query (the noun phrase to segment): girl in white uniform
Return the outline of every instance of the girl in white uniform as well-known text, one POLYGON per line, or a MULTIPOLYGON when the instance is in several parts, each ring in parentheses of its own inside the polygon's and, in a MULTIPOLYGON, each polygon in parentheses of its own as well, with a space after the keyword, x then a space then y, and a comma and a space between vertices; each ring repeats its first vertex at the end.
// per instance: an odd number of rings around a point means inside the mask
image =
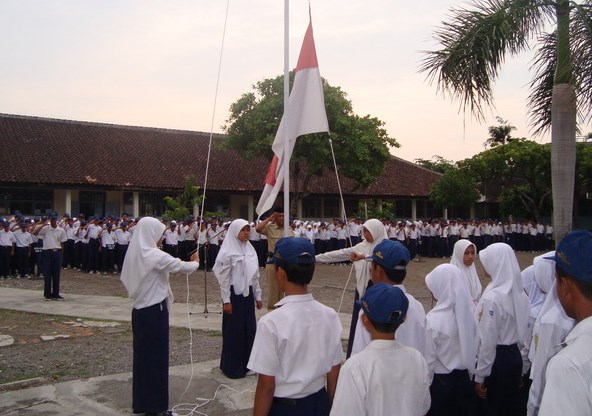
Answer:
POLYGON ((257 254, 249 239, 251 229, 248 222, 242 219, 236 219, 231 223, 216 260, 213 271, 219 282, 223 304, 223 317, 222 326, 223 342, 220 365, 222 371, 228 378, 241 378, 246 375, 248 362, 256 332, 256 320, 254 308, 261 309, 262 305, 259 281, 259 267, 257 254))
POLYGON ((477 304, 481 295, 482 286, 474 264, 474 260, 477 254, 477 247, 470 240, 462 239, 456 242, 454 246, 453 253, 449 262, 459 268, 463 276, 463 278, 468 288, 475 305, 477 304))
POLYGON ((495 243, 480 252, 480 258, 486 272, 490 275, 492 280, 485 290, 476 311, 479 322, 479 343, 475 378, 477 395, 482 399, 481 405, 486 409, 482 413, 508 416, 524 414, 524 409, 520 409, 519 391, 522 374, 522 359, 520 351, 525 338, 530 310, 530 305, 522 281, 520 268, 514 252, 510 246, 504 243, 495 243))
POLYGON ((165 412, 168 408, 169 328, 169 307, 173 300, 169 282, 169 273, 193 273, 197 268, 199 259, 197 253, 192 254, 190 262, 185 262, 162 251, 158 247, 165 228, 164 224, 152 217, 144 217, 139 221, 132 238, 125 258, 121 275, 121 280, 126 288, 130 297, 133 301, 132 319, 133 341, 133 413, 154 413, 165 412))
POLYGON ((426 316, 426 332, 427 336, 425 357, 433 378, 430 390, 432 400, 429 415, 469 415, 475 398, 471 376, 476 358, 477 323, 474 314, 474 306, 469 292, 459 269, 451 264, 443 264, 438 266, 425 277, 426 285, 437 301, 436 305, 426 316))

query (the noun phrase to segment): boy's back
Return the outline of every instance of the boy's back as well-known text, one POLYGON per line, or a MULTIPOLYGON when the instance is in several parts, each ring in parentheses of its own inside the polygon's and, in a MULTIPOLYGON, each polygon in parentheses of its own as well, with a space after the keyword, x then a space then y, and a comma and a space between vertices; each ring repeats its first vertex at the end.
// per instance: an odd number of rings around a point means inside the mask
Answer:
POLYGON ((332 309, 314 300, 311 294, 286 296, 278 304, 279 308, 263 316, 259 321, 255 340, 248 365, 248 368, 258 373, 275 376, 275 396, 285 398, 301 398, 314 393, 323 388, 325 384, 325 375, 330 371, 332 366, 339 364, 342 359, 341 333, 342 327, 337 313, 332 309))
POLYGON ((423 357, 417 350, 403 345, 395 340, 373 340, 364 350, 349 359, 341 368, 336 394, 330 416, 353 415, 425 415, 430 408, 429 379, 428 367, 423 357))

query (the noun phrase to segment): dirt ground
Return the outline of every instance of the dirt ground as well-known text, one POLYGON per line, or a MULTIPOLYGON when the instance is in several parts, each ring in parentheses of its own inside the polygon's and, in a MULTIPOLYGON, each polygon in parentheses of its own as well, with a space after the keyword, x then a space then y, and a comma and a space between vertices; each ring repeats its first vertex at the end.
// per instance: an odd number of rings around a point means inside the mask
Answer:
MULTIPOLYGON (((0 334, 10 334, 15 340, 13 345, 0 348, 0 391, 28 386, 131 371, 132 351, 131 323, 106 324, 97 321, 85 323, 75 317, 64 317, 5 310, 0 304, 0 334), (41 335, 69 335, 69 337, 46 342, 41 341, 41 335), (38 378, 33 382, 7 386, 8 382, 38 378)), ((351 266, 318 265, 313 280, 309 288, 316 300, 344 313, 351 313, 355 281, 351 266)), ((89 275, 73 270, 62 270, 61 291, 66 299, 69 294, 116 296, 127 297, 126 292, 117 275, 89 275)), ((183 275, 172 275, 171 284, 176 302, 185 303, 189 291, 189 303, 203 306, 207 298, 207 303, 212 304, 220 301, 218 284, 212 273, 200 271, 187 278, 183 275)), ((409 264, 405 288, 423 304, 427 312, 431 307, 431 295, 424 283, 425 275, 438 265, 449 260, 427 258, 409 264)), ((193 350, 193 358, 195 362, 218 358, 221 347, 221 332, 193 331, 194 345, 200 345, 199 351, 193 350)), ((170 351, 170 364, 174 365, 190 363, 189 344, 189 330, 181 328, 171 328, 170 351)), ((36 290, 42 295, 43 280, 3 279, 0 283, 0 288, 7 287, 36 290)), ((531 264, 535 253, 516 253, 522 269, 531 264)), ((484 287, 489 283, 478 260, 476 265, 484 287)), ((261 269, 261 282, 265 304, 266 282, 265 271, 261 269)))

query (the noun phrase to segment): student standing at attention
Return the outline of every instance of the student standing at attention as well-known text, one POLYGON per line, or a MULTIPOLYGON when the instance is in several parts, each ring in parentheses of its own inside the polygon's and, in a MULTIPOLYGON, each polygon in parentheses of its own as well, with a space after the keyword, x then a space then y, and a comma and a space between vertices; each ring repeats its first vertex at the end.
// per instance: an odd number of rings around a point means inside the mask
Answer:
POLYGON ((406 317, 409 301, 401 289, 386 283, 377 283, 369 288, 359 302, 363 311, 360 320, 371 335, 372 340, 364 350, 348 359, 341 370, 330 416, 371 415, 424 416, 428 410, 430 405, 429 383, 430 379, 427 364, 422 356, 417 350, 403 345, 395 339, 396 330, 406 317))
POLYGON ((256 320, 254 308, 261 309, 262 305, 259 281, 259 269, 257 253, 249 241, 250 227, 247 221, 242 219, 235 219, 230 225, 213 268, 214 273, 219 282, 223 306, 222 329, 223 341, 220 365, 222 372, 229 378, 243 378, 247 373, 247 365, 255 336, 256 328, 256 320))
POLYGON ((570 233, 562 239, 557 248, 553 259, 556 263, 557 278, 556 289, 561 305, 568 316, 576 321, 576 325, 567 336, 563 344, 567 345, 550 360, 547 367, 546 384, 539 413, 540 416, 562 415, 577 416, 587 416, 592 414, 592 252, 592 233, 581 229, 570 233))
POLYGON ((480 258, 484 268, 491 280, 479 302, 476 311, 479 322, 479 341, 477 362, 475 373, 476 391, 488 415, 524 415, 525 409, 521 409, 519 391, 522 380, 522 359, 520 351, 526 335, 530 311, 530 304, 523 285, 520 268, 513 249, 505 243, 495 243, 480 252, 480 258))
POLYGON ((287 295, 274 306, 279 307, 259 319, 255 340, 248 365, 249 369, 258 373, 253 416, 301 416, 305 415, 328 416, 333 398, 343 353, 341 343, 341 323, 336 311, 314 300, 307 288, 313 276, 315 265, 315 255, 313 246, 308 239, 288 237, 280 239, 276 244, 274 254, 269 263, 274 266, 278 288, 287 295))

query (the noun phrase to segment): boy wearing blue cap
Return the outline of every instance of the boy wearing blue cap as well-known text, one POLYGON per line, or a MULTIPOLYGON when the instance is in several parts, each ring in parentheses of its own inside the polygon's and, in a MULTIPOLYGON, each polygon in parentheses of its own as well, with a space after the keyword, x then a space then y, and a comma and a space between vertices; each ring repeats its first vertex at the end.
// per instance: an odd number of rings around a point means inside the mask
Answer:
POLYGON ((417 350, 405 346, 395 339, 395 333, 406 317, 409 301, 402 290, 387 283, 382 282, 375 284, 368 289, 362 299, 358 302, 363 312, 359 320, 371 335, 372 340, 363 351, 351 357, 344 365, 340 372, 335 398, 330 416, 353 415, 425 415, 430 406, 430 380, 428 367, 423 357, 417 350))
POLYGON ((334 394, 343 353, 341 343, 342 326, 337 313, 332 309, 314 300, 306 288, 313 276, 315 265, 315 257, 314 248, 309 240, 304 238, 284 237, 276 243, 273 256, 268 263, 274 266, 278 288, 287 295, 275 304, 277 308, 265 315, 259 320, 253 346, 247 367, 258 374, 253 416, 273 415, 290 416, 314 415, 319 416, 328 415, 334 394))
MULTIPOLYGON (((382 282, 395 286, 402 290, 409 302, 409 311, 407 319, 398 331, 397 338, 403 345, 414 348, 425 355, 426 331, 426 317, 423 305, 404 289, 403 282, 406 276, 406 267, 410 260, 410 252, 399 242, 386 239, 374 247, 372 255, 367 257, 366 261, 372 261, 371 272, 372 282, 376 284, 382 282)), ((361 352, 371 341, 370 334, 358 318, 356 326, 352 349, 352 355, 361 352)))
POLYGON ((561 240, 552 259, 556 262, 557 279, 556 284, 557 295, 564 310, 569 317, 574 319, 578 323, 567 336, 563 344, 567 345, 548 362, 546 377, 546 384, 539 413, 540 416, 556 415, 585 416, 592 415, 592 354, 592 233, 582 230, 577 230, 571 232, 561 240))

